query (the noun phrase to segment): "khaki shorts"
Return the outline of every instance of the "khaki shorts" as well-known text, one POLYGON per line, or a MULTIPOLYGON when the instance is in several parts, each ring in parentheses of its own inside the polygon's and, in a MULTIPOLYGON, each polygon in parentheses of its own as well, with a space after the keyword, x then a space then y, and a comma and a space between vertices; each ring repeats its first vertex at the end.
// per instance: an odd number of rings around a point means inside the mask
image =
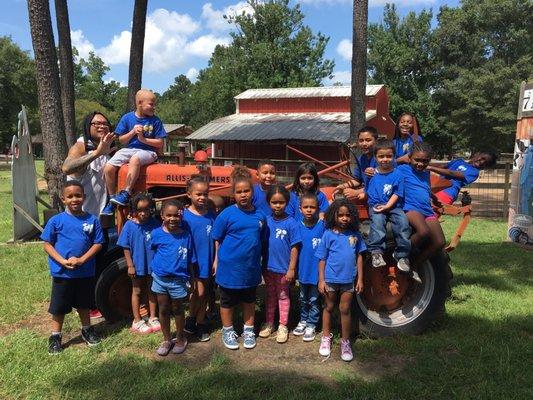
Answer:
POLYGON ((141 149, 133 148, 123 148, 118 150, 108 162, 109 164, 114 166, 119 167, 129 162, 131 158, 135 155, 139 159, 142 166, 154 163, 157 159, 157 153, 153 151, 141 149))

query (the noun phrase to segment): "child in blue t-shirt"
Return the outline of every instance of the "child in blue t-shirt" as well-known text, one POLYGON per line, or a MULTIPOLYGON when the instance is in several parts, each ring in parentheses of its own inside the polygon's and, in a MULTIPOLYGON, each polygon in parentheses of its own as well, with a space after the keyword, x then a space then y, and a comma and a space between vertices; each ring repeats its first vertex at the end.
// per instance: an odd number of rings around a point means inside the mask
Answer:
MULTIPOLYGON (((428 257, 444 247, 445 243, 445 238, 440 224, 431 204, 432 195, 430 184, 430 173, 427 169, 432 156, 432 148, 426 143, 422 143, 418 142, 414 144, 413 149, 410 155, 410 164, 400 165, 397 169, 404 176, 405 191, 404 204, 403 208, 412 227, 414 232, 411 236, 411 249, 419 248, 420 252, 412 259, 414 267, 419 267, 428 257)), ((414 279, 421 282, 415 270, 411 270, 414 279)))
POLYGON ((369 213, 371 222, 368 247, 372 255, 372 265, 376 268, 387 266, 383 256, 386 249, 386 224, 390 220, 396 245, 393 256, 397 261, 398 268, 403 272, 410 272, 409 256, 410 252, 410 229, 408 220, 402 208, 404 195, 404 179, 401 173, 394 168, 394 144, 388 139, 378 139, 375 148, 375 155, 378 165, 374 175, 370 180, 366 189, 368 200, 369 213))
POLYGON ((183 353, 187 346, 187 340, 183 331, 184 322, 183 301, 187 298, 190 287, 194 285, 194 275, 196 260, 191 234, 186 230, 182 229, 183 209, 182 203, 177 200, 166 200, 161 208, 162 227, 152 230, 151 246, 154 251, 154 257, 152 261, 152 290, 157 296, 161 329, 164 339, 156 351, 159 356, 166 356, 171 350, 175 354, 183 353), (170 315, 171 309, 175 317, 176 329, 176 339, 172 340, 170 328, 170 315))
POLYGON ((419 132, 420 132, 418 122, 414 115, 406 112, 400 115, 395 127, 395 132, 393 140, 395 147, 395 155, 397 163, 409 163, 409 155, 412 151, 414 143, 423 142, 423 139, 419 132))
POLYGON ((336 187, 334 193, 340 192, 347 198, 351 200, 357 199, 360 200, 365 200, 365 190, 360 186, 367 186, 370 178, 374 175, 377 164, 374 154, 374 147, 379 135, 376 128, 369 126, 365 126, 358 131, 358 137, 357 146, 362 153, 357 159, 356 165, 353 172, 354 179, 348 181, 341 184, 336 187))
POLYGON ((266 320, 261 329, 259 336, 265 338, 269 337, 273 330, 275 312, 279 307, 279 323, 276 341, 284 344, 288 339, 288 325, 290 305, 290 284, 294 282, 296 274, 296 267, 301 239, 297 222, 284 211, 290 199, 290 195, 287 189, 279 184, 270 187, 267 193, 267 198, 272 210, 272 215, 267 218, 268 254, 263 261, 264 277, 266 288, 266 320))
POLYGON ((189 306, 189 315, 185 321, 185 331, 198 336, 199 341, 204 342, 210 340, 209 330, 205 321, 207 302, 207 294, 209 290, 214 257, 214 242, 211 236, 213 226, 216 216, 208 207, 208 200, 209 184, 205 177, 200 175, 193 175, 187 183, 187 194, 192 204, 185 210, 183 219, 185 228, 191 233, 198 266, 195 276, 195 281, 194 290, 191 295, 189 306))
POLYGON ((319 207, 318 214, 320 219, 322 219, 329 205, 329 203, 324 193, 319 189, 320 181, 315 164, 311 163, 302 163, 299 167, 296 173, 293 184, 292 191, 290 192, 291 198, 286 210, 287 214, 293 216, 296 221, 301 221, 303 217, 300 211, 300 196, 307 193, 311 193, 317 196, 319 207))
POLYGON ((160 119, 154 115, 156 99, 155 95, 151 90, 141 89, 135 94, 136 110, 123 115, 115 129, 115 133, 118 137, 119 141, 124 147, 117 151, 104 167, 106 185, 109 201, 101 214, 106 215, 113 215, 115 205, 126 206, 139 175, 140 167, 154 163, 157 159, 157 152, 162 146, 167 135, 160 119), (117 173, 121 166, 128 163, 128 170, 126 180, 126 187, 116 195, 117 185, 117 173))
POLYGON ((345 361, 350 361, 354 358, 349 340, 351 331, 351 303, 353 298, 354 286, 356 280, 355 291, 360 294, 363 290, 363 261, 361 253, 367 250, 364 241, 358 230, 359 224, 357 210, 349 200, 343 198, 333 202, 327 211, 324 219, 326 230, 314 255, 319 259, 319 275, 318 288, 320 293, 324 296, 325 304, 323 312, 323 332, 319 352, 323 356, 329 356, 331 352, 331 320, 335 305, 338 299, 341 318, 341 358, 345 361))
POLYGON ((95 256, 101 249, 104 242, 104 234, 98 219, 94 216, 84 212, 82 208, 85 197, 82 184, 76 180, 70 180, 65 183, 61 193, 61 199, 65 207, 65 211, 54 216, 49 220, 40 236, 44 243, 44 249, 48 256, 48 262, 52 279, 51 299, 48 311, 52 316, 52 333, 49 339, 48 350, 50 354, 57 354, 61 352, 62 327, 65 315, 71 312, 72 308, 76 308, 82 325, 81 335, 84 341, 90 346, 100 344, 100 339, 90 324, 89 308, 94 307, 95 269, 95 256))
POLYGON ((256 294, 256 289, 261 281, 261 258, 264 247, 266 228, 266 216, 252 205, 253 187, 250 173, 247 168, 240 166, 235 166, 231 175, 233 196, 235 200, 235 204, 226 208, 218 215, 213 227, 212 236, 215 241, 216 254, 213 268, 219 288, 220 298, 220 313, 223 327, 222 332, 222 339, 225 346, 230 349, 239 349, 238 337, 233 327, 233 312, 235 307, 241 304, 244 322, 243 339, 244 348, 250 349, 256 347, 256 340, 254 330, 254 321, 256 294))
POLYGON ((292 333, 297 336, 303 336, 303 341, 310 342, 314 340, 315 336, 315 330, 319 320, 320 314, 320 297, 318 291, 318 267, 319 259, 315 256, 315 252, 321 240, 325 229, 323 220, 319 220, 316 213, 318 209, 318 200, 314 194, 303 194, 300 200, 300 210, 304 218, 299 225, 300 234, 302 241, 300 252, 298 259, 298 277, 300 292, 300 321, 292 333))
POLYGON ((263 212, 265 216, 269 216, 273 213, 267 200, 266 195, 270 186, 276 183, 276 170, 272 160, 264 159, 258 162, 257 171, 257 176, 259 180, 259 184, 254 184, 252 203, 256 209, 258 209, 263 212))
POLYGON ((139 193, 132 199, 131 206, 131 214, 133 218, 127 221, 124 225, 117 242, 117 245, 123 248, 129 275, 132 282, 132 294, 131 299, 132 311, 134 319, 130 330, 136 333, 146 334, 159 331, 161 329, 159 321, 157 317, 157 299, 154 293, 150 290, 151 276, 151 264, 153 256, 153 252, 150 242, 152 231, 161 225, 156 219, 151 216, 154 206, 151 198, 145 194, 139 193), (141 299, 146 296, 148 297, 149 309, 149 320, 147 324, 142 318, 140 311, 141 299))
POLYGON ((463 187, 472 183, 478 179, 480 170, 490 168, 494 166, 497 160, 497 156, 492 151, 475 152, 468 161, 461 159, 452 160, 443 167, 436 165, 429 165, 427 169, 432 172, 437 173, 451 180, 452 186, 445 189, 439 192, 435 195, 441 203, 451 205, 457 198, 459 193, 463 187))

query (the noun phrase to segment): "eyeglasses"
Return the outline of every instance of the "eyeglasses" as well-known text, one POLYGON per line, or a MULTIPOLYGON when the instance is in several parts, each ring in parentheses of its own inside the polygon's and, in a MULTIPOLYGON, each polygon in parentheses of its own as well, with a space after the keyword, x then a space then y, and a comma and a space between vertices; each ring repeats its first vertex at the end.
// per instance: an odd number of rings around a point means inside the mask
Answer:
POLYGON ((97 127, 103 127, 101 126, 109 127, 110 125, 106 122, 91 122, 91 125, 97 127))

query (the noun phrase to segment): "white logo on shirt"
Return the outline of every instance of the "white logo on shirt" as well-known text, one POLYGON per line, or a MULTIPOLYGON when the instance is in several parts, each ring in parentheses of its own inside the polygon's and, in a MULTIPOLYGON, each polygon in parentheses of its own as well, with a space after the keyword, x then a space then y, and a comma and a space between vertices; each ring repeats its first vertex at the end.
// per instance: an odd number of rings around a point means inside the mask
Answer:
POLYGON ((84 233, 85 233, 89 235, 93 232, 94 225, 92 224, 87 223, 83 223, 82 228, 84 233))
POLYGON ((313 249, 317 249, 316 248, 320 243, 321 242, 321 238, 312 238, 312 245, 313 249))
POLYGON ((466 171, 467 168, 463 165, 460 166, 456 169, 459 171, 466 171))
POLYGON ((392 185, 390 184, 384 184, 383 189, 383 195, 390 196, 392 192, 392 185))
POLYGON ((282 241, 287 234, 287 231, 283 229, 279 228, 276 228, 276 239, 281 239, 282 241))
POLYGON ((262 229, 263 223, 262 221, 258 221, 260 229, 261 227, 262 229))
POLYGON ((186 247, 182 247, 180 246, 178 250, 178 258, 181 258, 185 260, 187 256, 188 251, 186 247))
POLYGON ((353 249, 356 245, 358 240, 356 236, 351 236, 348 238, 349 240, 350 245, 353 249))
POLYGON ((409 152, 410 148, 410 144, 408 143, 404 143, 406 144, 403 144, 402 148, 403 152, 409 152))
POLYGON ((146 231, 145 234, 145 241, 147 241, 147 242, 151 240, 151 233, 150 231, 146 231))
POLYGON ((210 225, 206 225, 206 235, 209 236, 211 232, 212 228, 212 226, 210 225))

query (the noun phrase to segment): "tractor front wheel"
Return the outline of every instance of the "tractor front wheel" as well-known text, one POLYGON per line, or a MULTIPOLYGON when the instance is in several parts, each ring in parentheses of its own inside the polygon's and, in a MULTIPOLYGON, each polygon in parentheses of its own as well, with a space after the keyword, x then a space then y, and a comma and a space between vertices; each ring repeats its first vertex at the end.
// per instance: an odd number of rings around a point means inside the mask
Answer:
POLYGON ((132 318, 131 299, 132 286, 131 281, 127 274, 127 267, 125 258, 121 257, 110 263, 101 273, 97 281, 95 293, 97 307, 107 321, 116 321, 125 318, 132 318))

